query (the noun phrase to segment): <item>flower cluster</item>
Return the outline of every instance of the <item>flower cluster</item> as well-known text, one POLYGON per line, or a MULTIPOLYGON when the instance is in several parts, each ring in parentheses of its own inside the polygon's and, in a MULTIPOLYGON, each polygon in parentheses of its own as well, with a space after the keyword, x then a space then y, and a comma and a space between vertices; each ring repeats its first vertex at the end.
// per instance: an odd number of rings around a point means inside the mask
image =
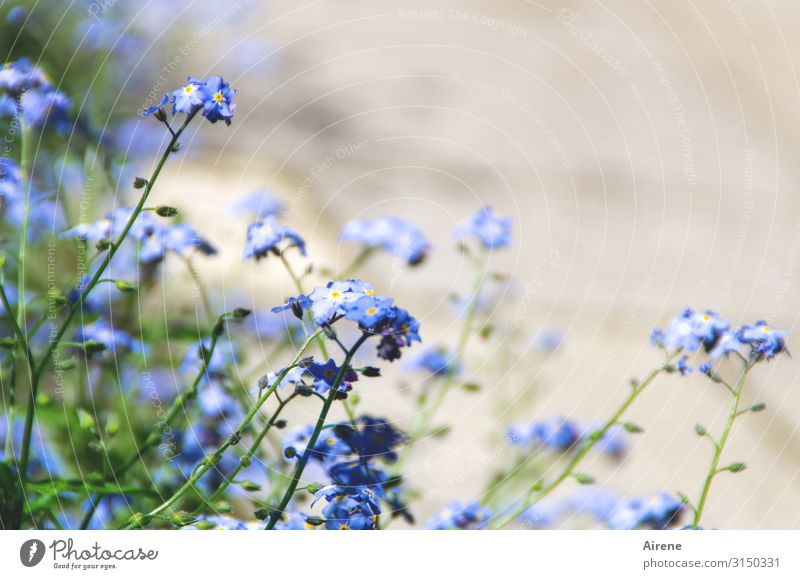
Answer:
POLYGON ((318 467, 327 484, 318 494, 316 498, 325 497, 330 503, 323 512, 327 519, 326 528, 338 528, 346 522, 350 529, 371 528, 345 521, 343 508, 347 505, 356 514, 363 514, 362 508, 368 507, 371 516, 380 514, 379 500, 383 500, 390 506, 392 516, 402 516, 410 518, 398 487, 399 481, 390 477, 384 467, 397 461, 397 450, 408 438, 386 420, 364 415, 351 422, 340 423, 325 431, 312 448, 307 447, 314 428, 308 426, 289 433, 284 439, 282 445, 285 459, 290 462, 298 461, 307 453, 313 465, 318 467))
POLYGON ((342 240, 359 243, 368 248, 382 248, 389 253, 402 259, 410 265, 418 265, 423 261, 430 246, 422 231, 412 222, 394 216, 385 216, 376 219, 366 220, 359 220, 351 222, 345 227, 342 233, 342 240))
POLYGON ((315 495, 317 501, 323 497, 328 503, 322 511, 325 518, 325 528, 329 530, 373 530, 378 527, 380 512, 378 502, 374 494, 366 489, 359 489, 355 491, 333 485, 319 490, 315 495))
MULTIPOLYGON (((558 452, 568 452, 576 449, 596 432, 597 428, 592 426, 582 427, 574 422, 558 416, 554 416, 545 420, 524 424, 512 425, 507 432, 507 437, 513 446, 538 449, 545 448, 558 452)), ((617 457, 623 455, 626 449, 626 440, 624 429, 615 425, 608 429, 597 443, 597 448, 607 454, 617 457)))
POLYGON ((421 340, 419 333, 419 322, 405 310, 393 305, 393 299, 376 295, 371 285, 360 280, 331 281, 323 287, 317 287, 308 295, 302 295, 292 298, 284 305, 272 309, 277 312, 290 309, 301 319, 304 311, 310 311, 315 324, 329 326, 343 318, 356 323, 363 332, 381 337, 377 349, 379 358, 392 361, 401 357, 401 349, 421 340))
POLYGON ((189 115, 201 110, 204 117, 212 123, 222 120, 230 126, 235 106, 233 99, 236 92, 219 76, 211 76, 205 80, 189 77, 187 84, 170 95, 164 94, 159 103, 148 108, 142 113, 146 116, 155 115, 161 119, 165 119, 163 108, 171 102, 173 115, 180 113, 189 115))
POLYGON ((49 120, 61 129, 67 125, 67 118, 70 101, 63 93, 55 89, 42 69, 32 65, 28 59, 24 58, 14 62, 7 63, 0 68, 0 118, 12 118, 21 114, 28 126, 41 127, 49 120))
MULTIPOLYGON (((774 329, 768 322, 762 320, 733 330, 730 322, 721 318, 718 314, 710 310, 700 313, 688 307, 681 314, 671 321, 665 330, 655 328, 651 335, 651 344, 675 352, 695 352, 702 349, 710 358, 699 366, 700 371, 706 373, 710 371, 714 361, 732 354, 744 357, 746 352, 749 359, 755 362, 771 359, 786 350, 785 340, 787 332, 774 329)), ((676 367, 682 375, 687 375, 691 370, 688 361, 688 356, 684 355, 677 360, 676 367)))
MULTIPOLYGON (((217 255, 217 249, 186 223, 175 224, 158 219, 150 213, 142 213, 134 223, 127 238, 138 244, 138 252, 134 259, 143 265, 152 265, 163 261, 168 253, 185 257, 196 251, 204 255, 217 255)), ((95 244, 113 242, 121 235, 131 216, 133 208, 119 207, 110 212, 103 218, 95 222, 80 224, 62 233, 61 238, 74 238, 95 244)))

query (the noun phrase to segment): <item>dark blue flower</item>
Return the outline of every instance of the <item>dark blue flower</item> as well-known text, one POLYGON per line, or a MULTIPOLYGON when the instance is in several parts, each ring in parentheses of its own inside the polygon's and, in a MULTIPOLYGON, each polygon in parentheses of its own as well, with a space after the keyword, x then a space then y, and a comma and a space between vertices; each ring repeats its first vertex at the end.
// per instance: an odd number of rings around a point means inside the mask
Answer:
POLYGON ((271 251, 280 251, 279 245, 284 241, 289 241, 288 247, 296 246, 302 254, 306 255, 305 242, 297 232, 284 225, 278 224, 273 216, 268 216, 264 220, 251 224, 247 230, 247 238, 244 251, 244 257, 259 259, 264 257, 271 251))
MULTIPOLYGON (((314 384, 318 392, 322 394, 328 391, 334 385, 341 370, 336 364, 334 360, 330 359, 324 364, 314 362, 307 368, 307 372, 315 379, 314 384)), ((342 392, 348 392, 352 387, 352 382, 358 381, 358 374, 349 367, 344 373, 342 380, 339 385, 338 390, 342 392)))
POLYGON ((511 241, 511 217, 500 217, 496 216, 491 207, 484 207, 466 221, 457 229, 456 234, 457 238, 472 236, 477 238, 486 249, 498 249, 510 245, 511 241))
POLYGON ((232 101, 236 91, 230 88, 229 84, 225 82, 220 76, 211 76, 199 87, 198 91, 199 95, 203 102, 203 116, 207 118, 211 123, 215 123, 219 120, 223 120, 228 125, 230 125, 235 105, 232 101))
POLYGON ((329 530, 371 530, 376 529, 379 521, 380 510, 377 498, 367 489, 349 489, 333 485, 322 489, 315 494, 315 502, 323 498, 329 503, 323 508, 323 515, 325 519, 325 527, 329 530))
POLYGON ((688 364, 688 356, 683 355, 677 360, 676 367, 677 369, 682 376, 685 376, 691 373, 692 369, 688 364))

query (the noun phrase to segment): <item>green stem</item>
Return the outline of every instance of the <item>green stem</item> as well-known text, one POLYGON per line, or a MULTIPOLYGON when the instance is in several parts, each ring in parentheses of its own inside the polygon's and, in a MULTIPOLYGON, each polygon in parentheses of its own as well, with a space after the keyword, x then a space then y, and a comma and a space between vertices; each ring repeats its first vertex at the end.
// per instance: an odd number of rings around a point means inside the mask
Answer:
POLYGON ((18 297, 17 310, 17 325, 25 326, 25 251, 27 243, 27 233, 30 204, 30 195, 32 175, 31 169, 32 145, 30 128, 26 123, 22 114, 18 116, 21 129, 21 148, 20 169, 23 186, 23 214, 19 240, 17 272, 18 277, 17 286, 18 297))
POLYGON ((713 479, 719 472, 718 468, 722 453, 736 419, 739 415, 739 406, 743 387, 747 376, 753 365, 751 361, 747 361, 731 393, 732 397, 729 415, 718 442, 714 443, 714 451, 708 472, 706 475, 699 500, 697 506, 694 510, 695 515, 692 524, 692 529, 697 529, 699 525, 708 497, 713 479))
POLYGON ((338 277, 341 279, 347 279, 351 277, 363 266, 376 248, 371 246, 365 246, 359 253, 351 264, 343 270, 343 273, 338 277))
POLYGON ((480 294, 484 279, 484 260, 479 260, 477 266, 477 273, 470 296, 468 307, 457 343, 452 362, 447 373, 442 382, 435 400, 428 406, 422 409, 420 422, 417 427, 412 433, 411 440, 415 441, 425 436, 434 417, 443 404, 456 376, 464 356, 464 351, 472 334, 475 318, 477 314, 480 294))
POLYGON ((571 477, 577 467, 585 457, 605 435, 611 427, 619 422, 621 418, 633 403, 656 377, 668 368, 672 359, 678 354, 673 354, 661 365, 649 373, 643 381, 635 385, 627 398, 607 421, 587 439, 572 457, 558 477, 539 491, 534 498, 530 498, 530 491, 521 505, 512 510, 511 514, 491 528, 500 530, 512 522, 531 506, 546 497, 565 480, 571 477))
POLYGON ((142 527, 158 516, 162 512, 176 504, 186 493, 195 488, 195 484, 212 468, 218 463, 224 453, 247 427, 253 419, 259 410, 277 388, 290 370, 296 367, 306 349, 317 336, 319 330, 306 338, 292 361, 276 378, 273 384, 262 395, 238 426, 233 436, 211 455, 207 456, 201 463, 196 466, 187 482, 168 499, 147 514, 136 514, 121 528, 126 529, 142 527))
POLYGON ((196 109, 189 113, 181 127, 173 134, 144 189, 140 199, 119 237, 111 245, 107 251, 106 255, 92 278, 71 308, 49 345, 32 376, 24 429, 20 467, 20 474, 23 484, 27 477, 27 469, 29 461, 32 428, 39 383, 44 368, 52 357, 60 342, 83 303, 102 277, 110 262, 127 236, 146 203, 147 199, 167 160, 174 149, 178 139, 200 109, 196 109))
POLYGON ((372 335, 364 332, 347 354, 333 384, 330 389, 319 415, 314 429, 306 445, 306 450, 299 459, 291 480, 278 506, 271 513, 265 530, 270 530, 274 528, 293 496, 305 468, 312 454, 312 449, 314 448, 325 423, 326 418, 335 399, 339 388, 347 372, 353 357, 360 347, 372 335))
POLYGON ((249 464, 254 454, 256 453, 262 442, 276 422, 283 410, 297 395, 294 393, 285 400, 281 401, 265 426, 256 437, 250 447, 240 460, 234 470, 212 494, 205 502, 212 504, 222 496, 238 474, 245 466, 249 464))
MULTIPOLYGON (((168 410, 162 421, 156 424, 156 428, 150 433, 143 444, 137 448, 136 452, 118 469, 114 469, 113 474, 116 479, 120 479, 144 456, 142 455, 158 444, 166 430, 181 410, 185 409, 185 405, 197 397, 199 385, 207 370, 207 362, 204 362, 188 390, 175 399, 168 410)), ((99 493, 87 508, 80 526, 82 530, 87 528, 99 504, 107 494, 99 493)), ((211 360, 220 336, 216 333, 212 333, 211 341, 207 351, 206 360, 211 360)), ((220 316, 219 321, 225 320, 225 316, 220 316)))

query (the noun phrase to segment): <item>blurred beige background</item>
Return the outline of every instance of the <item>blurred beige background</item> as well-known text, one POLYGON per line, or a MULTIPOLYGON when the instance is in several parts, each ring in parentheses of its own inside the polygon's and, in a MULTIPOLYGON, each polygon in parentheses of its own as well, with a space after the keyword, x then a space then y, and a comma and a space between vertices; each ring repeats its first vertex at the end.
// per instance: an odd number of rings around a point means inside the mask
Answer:
MULTIPOLYGON (((170 168, 173 183, 158 190, 158 200, 185 206, 189 219, 225 247, 224 255, 206 268, 228 296, 247 295, 265 307, 294 291, 277 263, 243 264, 239 255, 245 223, 224 212, 226 202, 259 186, 270 187, 290 208, 285 221, 306 234, 314 263, 346 264, 356 249, 338 242, 338 229, 351 218, 395 214, 418 221, 435 245, 428 262, 417 270, 405 270, 386 256, 375 257, 362 275, 419 316, 427 344, 454 343, 457 323, 445 296, 471 282, 469 267, 453 247, 452 227, 484 202, 515 218, 514 248, 492 258, 492 270, 511 273, 515 281, 503 290, 491 320, 502 328, 524 313, 506 343, 515 353, 500 357, 498 340, 472 343, 470 369, 485 388, 480 394, 454 393, 439 420, 455 425, 448 438, 421 442, 408 473, 415 486, 446 490, 442 496, 426 496, 413 506, 422 521, 449 496, 469 498, 477 495, 500 458, 493 449, 507 422, 563 414, 586 422, 609 414, 625 393, 627 377, 646 373, 660 358, 646 343, 652 325, 663 325, 686 305, 714 308, 737 324, 766 317, 785 330, 798 329, 800 235, 798 139, 800 92, 795 58, 799 53, 800 5, 792 1, 660 0, 567 1, 475 0, 408 4, 382 0, 271 1, 265 6, 239 1, 235 37, 207 53, 190 55, 194 75, 226 70, 232 60, 253 62, 253 70, 229 79, 239 91, 237 116, 231 129, 206 133, 221 144, 214 156, 170 168), (525 351, 537 330, 562 327, 567 335, 564 349, 549 359, 525 351), (237 54, 237 45, 256 38, 269 39, 262 51, 237 54), (535 404, 520 399, 535 381, 538 389, 535 404)), ((712 491, 705 524, 722 528, 800 528, 799 362, 786 356, 755 370, 744 398, 765 401, 768 410, 739 421, 723 461, 743 460, 750 468, 737 476, 719 476, 712 491)), ((629 415, 647 431, 634 440, 629 458, 614 467, 600 459, 588 467, 604 485, 625 495, 678 489, 696 497, 711 451, 692 432, 697 421, 719 430, 729 401, 722 390, 700 378, 665 377, 658 381, 629 415)), ((387 380, 359 385, 366 411, 383 414, 408 427, 416 418, 394 371, 387 380)), ((191 32, 175 27, 176 39, 191 32)))

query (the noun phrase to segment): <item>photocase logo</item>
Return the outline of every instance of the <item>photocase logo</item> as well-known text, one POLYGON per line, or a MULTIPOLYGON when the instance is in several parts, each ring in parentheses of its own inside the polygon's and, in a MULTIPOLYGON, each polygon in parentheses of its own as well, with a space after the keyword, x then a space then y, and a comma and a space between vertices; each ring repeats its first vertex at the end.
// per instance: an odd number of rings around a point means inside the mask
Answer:
POLYGON ((41 562, 45 554, 45 546, 43 542, 37 539, 32 539, 24 542, 20 549, 20 559, 23 565, 27 567, 33 567, 41 562))

